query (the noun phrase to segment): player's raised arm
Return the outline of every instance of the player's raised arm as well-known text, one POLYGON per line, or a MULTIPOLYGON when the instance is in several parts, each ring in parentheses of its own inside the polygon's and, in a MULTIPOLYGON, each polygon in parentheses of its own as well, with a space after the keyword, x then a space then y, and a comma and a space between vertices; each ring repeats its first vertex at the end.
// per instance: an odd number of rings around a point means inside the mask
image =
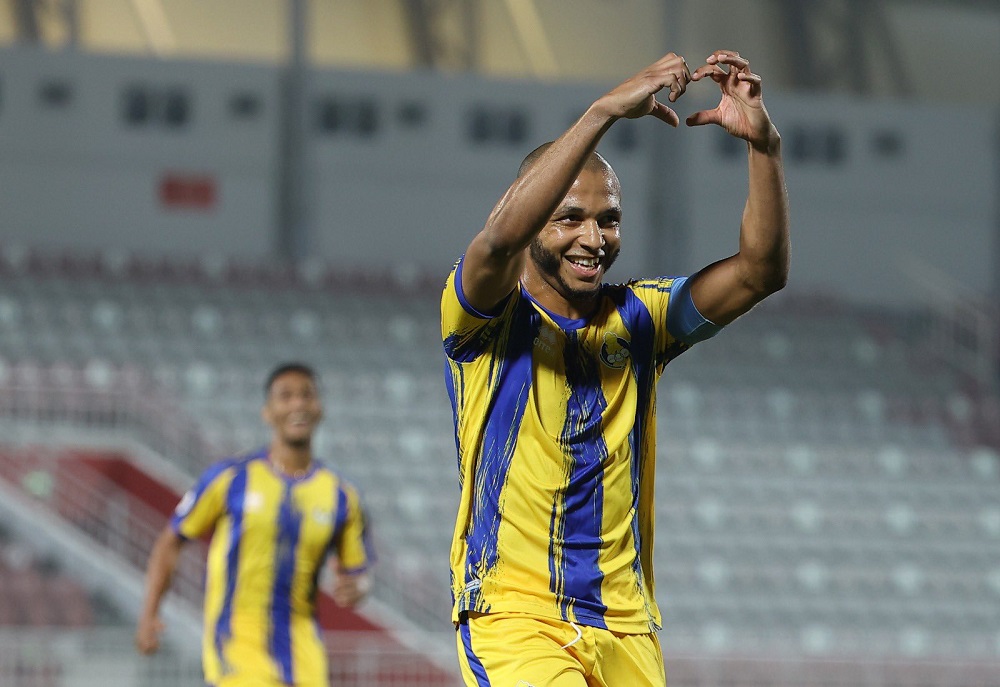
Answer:
POLYGON ((173 574, 176 568, 184 540, 168 525, 161 532, 150 555, 147 566, 145 595, 135 637, 136 649, 143 654, 155 653, 159 647, 159 636, 163 629, 163 624, 159 616, 159 610, 162 599, 169 588, 173 574))
POLYGON ((684 93, 691 74, 683 58, 673 53, 669 54, 630 78, 600 98, 562 135, 524 169, 492 211, 483 229, 472 241, 465 254, 462 275, 462 289, 468 302, 479 311, 488 312, 508 295, 515 287, 524 267, 525 249, 550 218, 578 176, 604 134, 617 119, 652 115, 675 127, 679 119, 674 111, 655 97, 663 88, 669 91, 666 101, 673 102, 684 93))
POLYGON ((732 135, 747 141, 749 162, 749 192, 741 223, 738 253, 705 268, 691 278, 691 292, 695 305, 708 320, 721 325, 731 322, 769 295, 784 287, 787 279, 790 252, 788 206, 780 148, 780 137, 769 116, 762 100, 761 77, 751 72, 748 61, 734 51, 718 50, 708 57, 705 64, 694 71, 692 81, 710 78, 720 86, 721 100, 715 109, 696 112, 686 119, 689 127, 716 123, 732 135))

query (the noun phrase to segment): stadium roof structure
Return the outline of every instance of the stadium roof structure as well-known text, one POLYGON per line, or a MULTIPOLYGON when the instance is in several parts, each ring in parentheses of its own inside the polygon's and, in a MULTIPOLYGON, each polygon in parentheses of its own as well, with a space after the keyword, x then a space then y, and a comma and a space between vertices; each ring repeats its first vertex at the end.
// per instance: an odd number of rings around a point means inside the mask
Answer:
POLYGON ((318 66, 357 69, 474 71, 492 77, 611 81, 633 72, 667 49, 689 57, 717 47, 733 47, 751 56, 771 88, 991 104, 1000 103, 1000 83, 981 79, 970 65, 994 65, 1000 57, 1000 4, 990 0, 753 0, 705 4, 691 0, 632 0, 626 3, 599 0, 523 0, 490 3, 485 0, 338 0, 295 0, 275 1, 217 0, 211 3, 153 0, 10 0, 0 5, 0 43, 18 42, 101 52, 151 54, 166 58, 242 60, 283 63, 295 54, 297 41, 310 62, 318 66))

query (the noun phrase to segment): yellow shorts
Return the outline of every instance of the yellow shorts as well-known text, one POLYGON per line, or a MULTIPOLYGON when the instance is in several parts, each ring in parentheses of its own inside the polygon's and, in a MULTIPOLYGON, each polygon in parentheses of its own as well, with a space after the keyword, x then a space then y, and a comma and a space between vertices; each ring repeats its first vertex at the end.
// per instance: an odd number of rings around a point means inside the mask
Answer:
MULTIPOLYGON (((231 674, 221 678, 217 681, 211 684, 212 687, 288 687, 287 683, 276 679, 257 676, 247 673, 240 674, 231 674)), ((328 682, 324 680, 320 682, 296 682, 296 686, 301 685, 304 687, 327 687, 328 682)))
MULTIPOLYGON (((247 624, 226 643, 223 650, 225 665, 220 661, 215 651, 208 651, 203 657, 206 682, 213 687, 289 687, 281 678, 281 669, 269 651, 256 641, 257 635, 249 633, 247 624)), ((292 635, 290 663, 295 687, 328 687, 326 653, 313 625, 298 628, 302 631, 292 635)))
POLYGON ((237 674, 227 676, 212 684, 212 687, 288 687, 285 683, 270 679, 257 677, 249 675, 241 675, 237 674))
MULTIPOLYGON (((215 682, 211 683, 211 687, 288 687, 288 684, 280 680, 255 675, 248 673, 229 674, 219 679, 215 682)), ((309 687, 327 687, 328 683, 325 679, 319 682, 296 681, 296 686, 309 687)))
POLYGON ((661 648, 655 634, 625 634, 548 618, 516 613, 470 614, 468 620, 459 625, 457 634, 458 654, 463 678, 467 687, 665 687, 666 681, 661 648))

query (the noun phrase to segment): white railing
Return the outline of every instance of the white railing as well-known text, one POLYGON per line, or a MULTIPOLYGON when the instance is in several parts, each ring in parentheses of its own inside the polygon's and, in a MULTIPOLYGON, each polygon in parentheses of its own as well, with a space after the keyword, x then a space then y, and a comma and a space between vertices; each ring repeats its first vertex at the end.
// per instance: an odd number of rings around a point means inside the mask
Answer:
MULTIPOLYGON (((119 433, 149 446, 156 453, 167 457, 188 475, 197 475, 206 465, 206 456, 216 455, 216 448, 208 446, 198 430, 181 412, 160 398, 153 387, 141 381, 93 388, 77 375, 66 375, 61 384, 52 381, 59 377, 58 368, 39 368, 37 383, 33 384, 12 380, 0 385, 0 421, 57 427, 99 428, 119 433)), ((120 502, 109 494, 122 494, 120 489, 104 480, 99 488, 103 497, 90 492, 66 494, 66 503, 76 503, 78 508, 87 508, 88 534, 98 541, 119 547, 128 552, 127 559, 142 570, 156 535, 165 523, 164 517, 145 509, 139 501, 120 502), (122 517, 121 508, 135 508, 138 515, 134 519, 122 517)), ((448 625, 450 601, 446 583, 436 585, 407 575, 395 565, 391 552, 382 552, 384 559, 374 568, 375 596, 420 628, 442 628, 448 625)), ((175 588, 187 600, 195 600, 195 587, 200 588, 201 570, 192 562, 194 558, 204 561, 203 553, 185 551, 183 579, 177 581, 175 588)), ((8 462, 7 470, 24 469, 8 462)), ((21 476, 11 481, 18 485, 21 476)))
MULTIPOLYGON (((75 460, 60 458, 64 451, 35 445, 5 448, 0 442, 0 479, 29 494, 92 541, 117 554, 140 574, 144 569, 154 542, 166 523, 166 517, 129 494, 95 470, 75 460)), ((373 570, 375 584, 374 595, 382 603, 407 619, 422 632, 431 628, 443 629, 449 626, 450 599, 446 586, 410 576, 398 568, 390 553, 373 570)), ((201 607, 207 547, 199 540, 183 548, 171 591, 194 607, 201 607)))
POLYGON ((1000 383, 1000 308, 988 298, 970 291, 947 273, 909 254, 900 259, 900 269, 909 276, 911 283, 924 293, 930 311, 929 336, 933 352, 941 360, 948 361, 982 385, 985 390, 995 391, 1000 383))
MULTIPOLYGON (((0 478, 28 493, 93 541, 132 565, 138 572, 144 570, 154 543, 166 523, 164 516, 124 490, 97 471, 79 461, 61 457, 61 451, 36 447, 7 448, 0 447, 0 478)), ((183 549, 172 584, 172 591, 197 608, 201 603, 205 570, 206 546, 199 540, 183 549)))
POLYGON ((942 359, 951 360, 964 372, 973 378, 987 390, 997 389, 998 382, 998 358, 1000 351, 998 340, 998 310, 994 307, 955 298, 949 302, 938 304, 932 324, 932 341, 936 352, 942 359))
POLYGON ((0 419, 15 422, 41 423, 56 426, 71 426, 119 431, 140 442, 176 463, 178 467, 191 474, 197 474, 205 467, 208 457, 214 454, 214 449, 203 437, 196 424, 160 395, 152 385, 144 380, 133 380, 128 384, 113 380, 102 386, 90 385, 69 370, 55 367, 37 369, 39 380, 35 382, 12 380, 0 381, 0 419), (60 383, 57 370, 70 372, 60 383))

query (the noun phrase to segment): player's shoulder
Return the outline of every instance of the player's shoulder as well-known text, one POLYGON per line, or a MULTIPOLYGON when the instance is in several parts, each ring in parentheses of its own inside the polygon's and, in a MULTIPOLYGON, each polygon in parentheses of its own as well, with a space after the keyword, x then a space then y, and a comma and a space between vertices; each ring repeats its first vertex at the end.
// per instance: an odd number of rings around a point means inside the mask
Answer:
POLYGON ((630 299, 636 297, 641 300, 645 298, 652 298, 662 294, 669 294, 674 286, 675 277, 656 277, 652 278, 637 278, 618 283, 606 283, 602 285, 601 292, 603 297, 617 306, 625 305, 630 299))
POLYGON ((617 289, 624 291, 639 292, 648 291, 669 292, 678 280, 683 280, 683 277, 669 276, 660 276, 656 277, 644 277, 631 279, 623 283, 611 285, 617 289))
POLYGON ((313 464, 315 474, 324 476, 332 481, 337 487, 346 491, 358 491, 353 481, 341 471, 333 467, 323 460, 314 459, 313 464))
POLYGON ((218 477, 227 473, 234 473, 246 468, 249 464, 266 459, 266 449, 259 449, 251 452, 227 457, 219 459, 209 465, 202 474, 202 481, 210 481, 218 477))
POLYGON ((444 285, 444 290, 446 295, 454 291, 461 272, 464 259, 464 253, 454 261, 446 277, 444 285))

